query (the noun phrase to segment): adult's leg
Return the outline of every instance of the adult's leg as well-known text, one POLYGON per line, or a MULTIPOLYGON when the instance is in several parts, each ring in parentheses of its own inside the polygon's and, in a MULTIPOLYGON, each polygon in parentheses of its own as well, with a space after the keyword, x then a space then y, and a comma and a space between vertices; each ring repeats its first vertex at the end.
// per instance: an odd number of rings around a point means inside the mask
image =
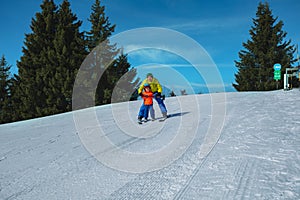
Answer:
POLYGON ((149 109, 151 118, 154 120, 155 118, 155 111, 153 105, 151 105, 149 109))
POLYGON ((166 115, 167 114, 167 110, 163 100, 162 99, 157 97, 157 94, 155 94, 155 97, 154 95, 156 101, 157 101, 158 104, 163 115, 165 114, 166 115))

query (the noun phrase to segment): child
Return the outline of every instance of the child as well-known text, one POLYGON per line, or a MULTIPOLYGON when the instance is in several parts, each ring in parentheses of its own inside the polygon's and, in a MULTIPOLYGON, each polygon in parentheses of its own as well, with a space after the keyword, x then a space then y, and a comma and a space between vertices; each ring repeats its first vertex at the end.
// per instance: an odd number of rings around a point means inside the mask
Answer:
MULTIPOLYGON (((142 93, 141 95, 144 101, 140 109, 138 117, 138 123, 142 123, 142 122, 143 117, 145 121, 148 121, 148 114, 150 109, 152 109, 153 103, 153 94, 151 90, 150 86, 147 82, 145 85, 144 83, 144 88, 142 93)), ((151 117, 154 119, 154 116, 151 117)))

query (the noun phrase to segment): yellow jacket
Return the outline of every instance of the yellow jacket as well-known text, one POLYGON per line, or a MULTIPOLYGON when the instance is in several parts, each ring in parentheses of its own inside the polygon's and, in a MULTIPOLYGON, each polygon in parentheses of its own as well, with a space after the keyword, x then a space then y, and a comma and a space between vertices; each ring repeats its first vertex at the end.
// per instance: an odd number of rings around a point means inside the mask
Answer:
POLYGON ((142 82, 138 90, 139 95, 142 91, 144 87, 144 84, 148 83, 150 86, 151 90, 153 93, 157 92, 162 93, 162 88, 158 80, 154 78, 153 77, 153 81, 152 82, 148 82, 148 80, 146 79, 142 82))

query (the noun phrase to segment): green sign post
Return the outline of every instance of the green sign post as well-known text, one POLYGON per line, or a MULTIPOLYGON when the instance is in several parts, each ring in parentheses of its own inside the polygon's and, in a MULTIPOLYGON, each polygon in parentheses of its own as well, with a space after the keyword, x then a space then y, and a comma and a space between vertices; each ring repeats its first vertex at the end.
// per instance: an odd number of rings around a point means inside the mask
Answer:
POLYGON ((279 70, 275 70, 274 73, 274 80, 279 81, 277 80, 281 80, 281 71, 279 70))
POLYGON ((274 80, 276 80, 277 84, 277 90, 278 88, 278 80, 281 80, 281 65, 279 63, 275 63, 273 67, 274 67, 274 80))

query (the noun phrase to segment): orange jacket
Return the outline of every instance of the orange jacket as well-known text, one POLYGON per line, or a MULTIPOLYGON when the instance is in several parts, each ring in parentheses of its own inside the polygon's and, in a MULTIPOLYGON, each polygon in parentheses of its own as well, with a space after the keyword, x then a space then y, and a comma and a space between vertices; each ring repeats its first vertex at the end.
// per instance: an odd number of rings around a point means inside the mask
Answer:
POLYGON ((152 105, 153 103, 153 93, 152 92, 148 92, 144 91, 143 93, 142 91, 142 97, 144 101, 144 105, 152 105))

